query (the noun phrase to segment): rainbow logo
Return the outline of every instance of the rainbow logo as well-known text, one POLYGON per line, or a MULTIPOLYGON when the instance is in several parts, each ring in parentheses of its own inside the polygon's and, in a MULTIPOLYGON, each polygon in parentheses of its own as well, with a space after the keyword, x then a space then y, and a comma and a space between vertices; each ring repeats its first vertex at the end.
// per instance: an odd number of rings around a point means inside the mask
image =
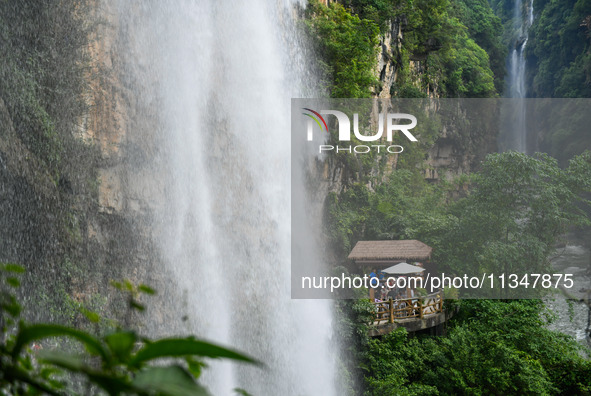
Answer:
MULTIPOLYGON (((324 129, 328 134, 328 129, 327 124, 321 114, 309 108, 304 108, 302 109, 310 112, 313 114, 303 113, 302 114, 314 120, 321 130, 323 129, 321 125, 324 125, 324 129)), ((311 124, 309 124, 308 131, 308 140, 312 140, 312 136, 311 135, 312 131, 311 124)))

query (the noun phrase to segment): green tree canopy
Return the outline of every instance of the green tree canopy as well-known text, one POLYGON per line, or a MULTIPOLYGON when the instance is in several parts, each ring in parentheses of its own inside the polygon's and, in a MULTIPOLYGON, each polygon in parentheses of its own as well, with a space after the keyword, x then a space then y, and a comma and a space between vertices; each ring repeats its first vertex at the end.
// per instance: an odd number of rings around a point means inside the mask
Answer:
POLYGON ((572 338, 549 330, 545 327, 547 320, 543 318, 544 306, 540 300, 516 300, 508 302, 489 300, 462 300, 460 314, 449 323, 448 335, 441 337, 409 337, 402 328, 379 339, 370 340, 362 359, 367 390, 365 395, 404 395, 513 394, 560 395, 588 394, 591 390, 591 362, 579 354, 584 350, 572 338))
POLYGON ((577 204, 587 201, 580 196, 583 191, 589 190, 591 178, 591 165, 589 153, 573 158, 566 169, 559 168, 556 160, 544 154, 537 154, 532 157, 516 152, 488 155, 480 170, 473 178, 473 186, 470 194, 452 205, 450 211, 458 219, 442 239, 436 254, 441 264, 450 269, 469 274, 479 274, 483 272, 501 271, 515 273, 535 272, 549 269, 547 258, 553 249, 557 238, 571 226, 588 224, 589 220, 577 204))
POLYGON ((371 89, 377 82, 373 69, 377 61, 377 49, 379 28, 373 21, 351 14, 340 4, 332 3, 328 8, 313 0, 306 9, 307 14, 306 25, 315 47, 316 54, 320 55, 318 65, 322 74, 323 83, 330 93, 331 98, 362 98, 371 96, 371 89))

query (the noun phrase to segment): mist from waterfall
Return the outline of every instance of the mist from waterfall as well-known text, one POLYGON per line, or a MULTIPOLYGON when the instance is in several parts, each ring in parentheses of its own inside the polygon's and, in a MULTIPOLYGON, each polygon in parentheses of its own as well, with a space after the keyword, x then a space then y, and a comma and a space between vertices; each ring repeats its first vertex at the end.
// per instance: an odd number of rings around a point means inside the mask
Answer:
POLYGON ((331 350, 332 310, 329 301, 290 300, 290 98, 303 96, 303 83, 308 79, 301 45, 295 27, 296 1, 277 1, 257 0, 246 2, 215 1, 131 2, 121 0, 118 5, 118 28, 125 39, 125 74, 137 82, 129 102, 141 102, 156 114, 138 111, 134 116, 154 119, 161 141, 153 162, 165 183, 161 187, 165 202, 157 211, 155 236, 172 283, 167 295, 178 319, 156 330, 162 333, 193 333, 200 337, 236 348, 264 362, 266 368, 230 363, 213 362, 204 372, 204 380, 215 395, 235 394, 232 389, 238 387, 257 395, 334 395, 334 354, 331 350), (186 313, 188 317, 184 323, 179 319, 186 313))
POLYGON ((525 153, 527 150, 527 115, 526 100, 520 100, 527 97, 525 81, 526 73, 526 67, 525 50, 529 37, 529 28, 532 26, 534 17, 533 12, 533 0, 519 0, 515 0, 513 13, 514 29, 517 33, 517 38, 511 51, 508 63, 507 88, 506 91, 509 98, 518 99, 510 102, 511 109, 510 121, 506 121, 505 127, 512 130, 507 132, 509 136, 505 135, 503 139, 507 150, 513 150, 525 153), (525 6, 527 10, 527 15, 525 18, 522 11, 525 6), (523 3, 528 1, 528 5, 523 3))

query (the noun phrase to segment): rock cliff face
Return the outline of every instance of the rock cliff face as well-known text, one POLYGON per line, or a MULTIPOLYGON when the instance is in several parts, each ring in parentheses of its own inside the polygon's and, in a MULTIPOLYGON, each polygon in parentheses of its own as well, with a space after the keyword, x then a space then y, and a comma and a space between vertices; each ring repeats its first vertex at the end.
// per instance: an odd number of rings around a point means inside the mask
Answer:
MULTIPOLYGON (((381 33, 374 74, 380 82, 374 90, 374 97, 380 99, 406 97, 407 93, 400 87, 410 88, 416 96, 426 98, 441 98, 440 83, 433 77, 439 73, 428 73, 428 59, 439 47, 435 44, 425 43, 426 53, 404 55, 405 28, 408 23, 403 18, 390 21, 385 33, 381 33)), ((443 121, 434 143, 424 148, 425 158, 424 163, 416 165, 424 169, 425 178, 434 181, 442 179, 450 179, 458 175, 476 170, 486 154, 497 150, 496 136, 486 131, 484 122, 478 120, 465 123, 461 116, 465 109, 453 117, 447 117, 443 121)), ((329 157, 325 164, 317 164, 313 174, 320 174, 326 183, 323 191, 341 191, 348 183, 361 181, 363 177, 357 170, 364 154, 360 154, 355 160, 345 162, 329 157)), ((407 155, 404 151, 401 155, 391 154, 377 158, 373 169, 364 171, 373 176, 378 176, 378 180, 382 180, 397 167, 400 159, 407 155)), ((377 125, 377 114, 374 114, 373 124, 377 125)), ((487 122, 495 122, 492 118, 487 122)), ((373 181, 369 181, 370 188, 373 181)))
MULTIPOLYGON (((434 98, 440 98, 437 81, 425 82, 428 53, 416 55, 411 55, 409 60, 405 63, 401 55, 402 45, 404 38, 404 21, 396 20, 390 22, 388 30, 381 36, 375 76, 379 78, 380 84, 379 88, 374 95, 379 98, 391 98, 399 78, 399 74, 402 69, 407 69, 410 82, 417 90, 422 91, 425 97, 434 98)), ((451 129, 455 129, 453 123, 443 126, 440 134, 434 145, 429 149, 426 163, 425 178, 433 180, 437 180, 441 178, 449 178, 464 173, 468 173, 475 169, 487 153, 496 151, 496 137, 489 135, 481 136, 477 133, 464 134, 460 137, 447 133, 451 129)), ((390 163, 395 166, 395 159, 390 163)))
MULTIPOLYGON (((90 111, 85 126, 80 130, 82 140, 93 142, 99 152, 96 164, 97 179, 96 204, 96 217, 102 219, 102 223, 90 224, 88 232, 88 240, 105 253, 105 264, 121 268, 121 278, 127 278, 136 284, 147 283, 166 295, 165 269, 161 263, 159 250, 154 243, 154 211, 165 204, 163 175, 158 166, 158 155, 159 139, 156 103, 145 103, 138 93, 139 81, 125 72, 127 59, 134 54, 127 54, 128 44, 134 40, 121 26, 116 1, 96 1, 97 18, 107 21, 98 27, 95 40, 91 41, 90 51, 95 62, 95 72, 89 78, 91 96, 89 98, 90 111)), ((153 311, 151 317, 156 323, 164 320, 155 301, 149 308, 153 311)))
POLYGON ((135 99, 126 88, 117 57, 118 24, 110 2, 97 1, 91 4, 89 21, 102 21, 92 32, 87 49, 90 61, 85 78, 89 88, 83 93, 89 109, 80 119, 76 130, 60 131, 60 146, 75 148, 63 151, 69 157, 60 159, 59 174, 49 168, 43 156, 49 148, 40 147, 34 153, 26 143, 27 134, 35 134, 31 130, 17 131, 13 125, 23 114, 9 110, 0 90, 0 215, 2 226, 0 230, 0 261, 20 263, 27 268, 22 290, 29 319, 76 323, 81 322, 82 316, 74 307, 81 304, 119 319, 129 318, 129 313, 108 282, 125 278, 150 283, 151 269, 159 260, 152 243, 150 205, 156 205, 160 196, 157 181, 158 173, 141 165, 143 159, 154 150, 149 128, 134 121, 131 105, 135 99), (153 184, 138 181, 154 180, 153 184))
POLYGON ((391 98, 390 88, 397 81, 397 72, 400 61, 399 57, 396 55, 400 53, 403 37, 401 24, 396 21, 392 21, 389 26, 389 29, 381 36, 379 44, 380 48, 377 65, 375 72, 376 76, 379 76, 380 82, 380 89, 376 92, 376 96, 380 98, 391 98))
POLYGON ((92 57, 96 61, 95 70, 100 79, 90 78, 91 93, 90 102, 90 112, 86 126, 81 132, 82 138, 94 142, 100 152, 100 159, 98 163, 98 176, 99 180, 98 197, 99 210, 103 213, 114 214, 136 214, 145 215, 150 212, 150 207, 162 201, 162 191, 158 191, 158 173, 146 168, 157 147, 155 139, 156 121, 150 118, 150 109, 140 107, 138 98, 131 91, 130 87, 134 82, 125 77, 122 66, 124 60, 118 54, 122 53, 118 47, 119 43, 134 39, 126 36, 120 30, 113 2, 98 2, 97 13, 108 22, 100 26, 97 35, 98 39, 93 41, 90 49, 92 57), (147 112, 138 118, 136 112, 143 110, 147 112), (145 180, 155 180, 152 184, 145 184, 145 180))

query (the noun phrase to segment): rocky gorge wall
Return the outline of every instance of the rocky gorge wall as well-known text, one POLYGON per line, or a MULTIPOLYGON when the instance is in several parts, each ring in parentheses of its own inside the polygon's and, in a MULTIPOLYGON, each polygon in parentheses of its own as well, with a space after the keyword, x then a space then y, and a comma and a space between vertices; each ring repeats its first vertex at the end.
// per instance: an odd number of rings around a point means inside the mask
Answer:
MULTIPOLYGON (((87 38, 78 49, 86 67, 72 71, 71 80, 81 75, 87 87, 76 94, 86 110, 78 112, 71 128, 57 130, 55 138, 57 165, 53 166, 46 158, 53 145, 32 146, 28 141, 37 133, 49 133, 20 127, 27 111, 5 104, 5 100, 16 102, 5 90, 0 92, 0 206, 2 226, 0 230, 0 261, 22 264, 27 270, 22 289, 27 317, 31 320, 41 320, 80 325, 88 324, 79 309, 83 306, 113 318, 127 320, 132 318, 123 298, 110 284, 111 280, 131 279, 135 283, 155 283, 152 269, 159 257, 152 244, 150 207, 159 195, 156 185, 139 184, 139 180, 155 180, 157 173, 142 166, 142 159, 154 148, 149 126, 135 124, 132 103, 134 99, 126 88, 117 55, 118 36, 114 5, 100 0, 89 3, 83 15, 69 15, 73 19, 82 17, 84 25, 91 25, 87 38)), ((48 111, 52 124, 59 125, 60 115, 48 111)), ((61 49, 58 43, 52 50, 59 53, 61 49)), ((50 62, 46 69, 54 67, 50 62)))
MULTIPOLYGON (((379 83, 372 90, 372 96, 377 99, 384 99, 409 97, 438 99, 445 97, 440 86, 442 82, 432 76, 437 74, 429 70, 428 57, 440 50, 435 39, 429 39, 425 45, 426 52, 405 54, 404 44, 405 40, 405 31, 408 21, 403 17, 388 21, 387 27, 380 35, 375 67, 373 73, 379 83)), ((467 123, 462 119, 463 109, 457 115, 444 121, 434 141, 424 145, 425 158, 415 165, 422 170, 426 179, 433 181, 442 179, 449 180, 456 176, 476 170, 486 154, 497 151, 497 137, 485 124, 477 122, 467 123)), ((333 158, 328 158, 318 171, 327 183, 325 191, 341 191, 344 185, 362 180, 356 165, 351 166, 351 161, 344 163, 333 158)), ((398 159, 406 155, 403 151, 402 155, 390 154, 386 156, 379 156, 374 160, 375 165, 367 173, 382 180, 398 166, 398 159)), ((354 164, 361 163, 363 154, 359 154, 354 164)), ((377 125, 377 120, 373 119, 373 125, 377 125)), ((497 122, 493 118, 486 121, 497 122)))
MULTIPOLYGON (((448 124, 443 126, 440 134, 433 146, 429 149, 425 164, 425 177, 431 180, 446 179, 476 170, 486 154, 497 150, 496 135, 483 134, 478 130, 469 130, 459 134, 455 134, 448 132, 459 128, 450 120, 448 124)), ((439 86, 439 81, 427 80, 427 59, 430 53, 438 50, 434 45, 431 51, 420 54, 411 54, 406 64, 401 54, 404 37, 405 19, 397 19, 389 23, 389 28, 380 38, 380 48, 375 75, 379 78, 380 88, 376 93, 377 98, 390 98, 398 94, 392 86, 400 85, 399 73, 402 69, 406 69, 412 85, 427 98, 442 98, 439 86)))

